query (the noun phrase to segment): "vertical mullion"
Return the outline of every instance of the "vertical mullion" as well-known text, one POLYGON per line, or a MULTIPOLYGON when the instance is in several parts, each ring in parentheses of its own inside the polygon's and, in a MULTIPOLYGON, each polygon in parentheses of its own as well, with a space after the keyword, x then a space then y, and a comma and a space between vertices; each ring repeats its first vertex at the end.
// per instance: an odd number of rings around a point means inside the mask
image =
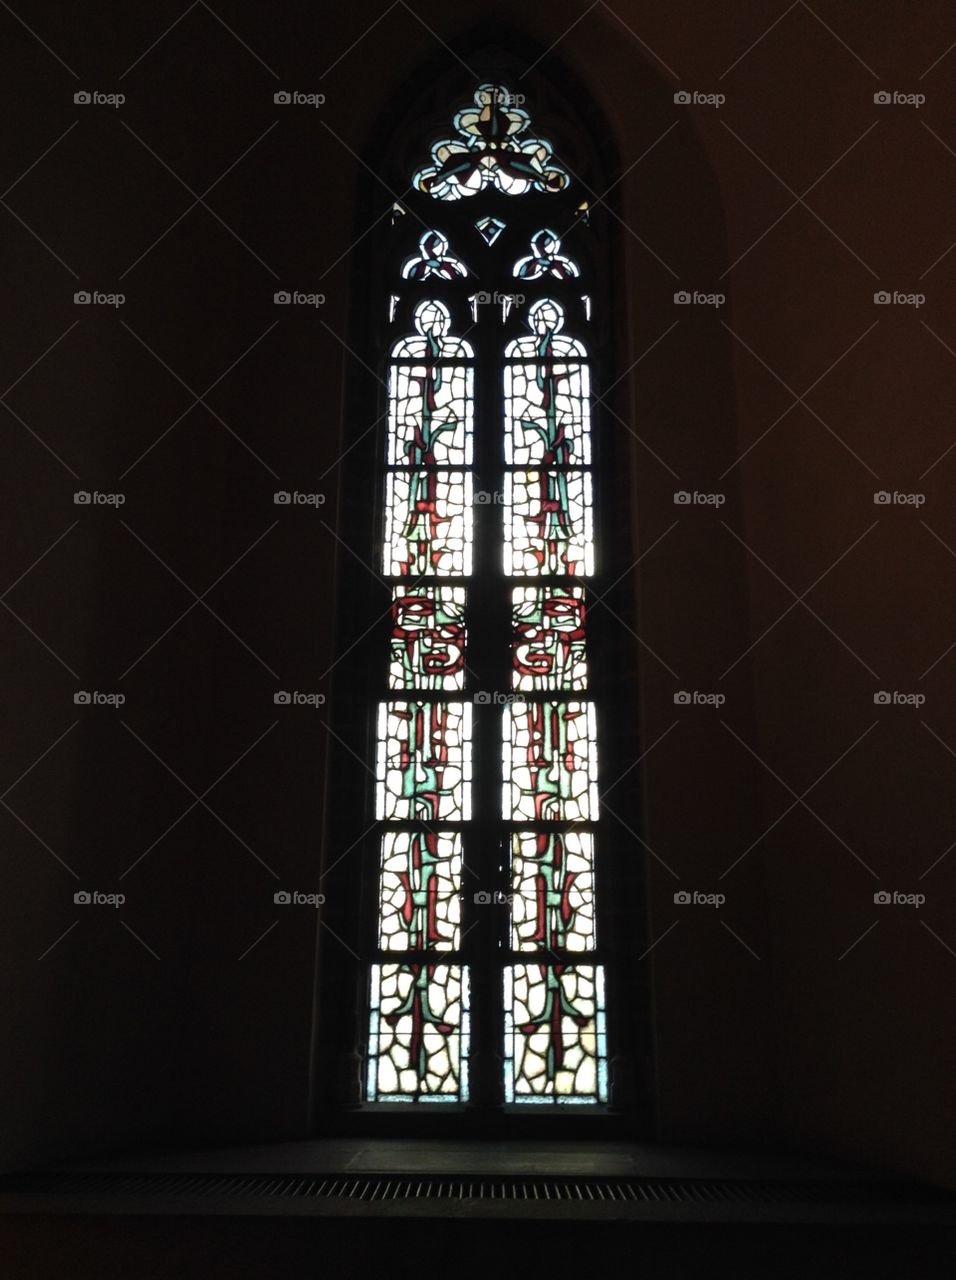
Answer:
POLYGON ((502 662, 503 637, 508 637, 502 566, 500 489, 501 427, 499 355, 500 333, 496 309, 486 305, 480 311, 476 329, 475 422, 475 494, 488 500, 475 502, 475 541, 469 617, 471 686, 467 690, 474 701, 473 720, 474 799, 473 819, 466 837, 470 845, 466 858, 473 875, 464 874, 467 946, 472 962, 473 1021, 472 1096, 476 1106, 486 1109, 499 1107, 502 1101, 500 960, 506 915, 495 902, 476 901, 476 894, 493 894, 502 888, 501 863, 502 842, 500 732, 501 707, 494 696, 508 688, 502 662))

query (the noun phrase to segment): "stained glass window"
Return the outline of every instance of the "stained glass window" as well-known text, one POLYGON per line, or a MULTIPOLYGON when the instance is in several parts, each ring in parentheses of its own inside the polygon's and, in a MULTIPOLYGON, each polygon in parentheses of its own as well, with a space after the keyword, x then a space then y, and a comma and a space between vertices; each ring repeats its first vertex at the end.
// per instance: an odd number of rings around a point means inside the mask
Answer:
POLYGON ((600 295, 585 262, 590 229, 585 203, 517 95, 489 81, 454 115, 391 220, 392 265, 382 286, 387 324, 385 434, 381 455, 381 570, 391 592, 375 733, 374 951, 366 966, 365 1102, 592 1108, 609 1102, 604 931, 597 907, 601 873, 598 728, 604 711, 591 695, 587 605, 596 562, 589 324, 600 295))

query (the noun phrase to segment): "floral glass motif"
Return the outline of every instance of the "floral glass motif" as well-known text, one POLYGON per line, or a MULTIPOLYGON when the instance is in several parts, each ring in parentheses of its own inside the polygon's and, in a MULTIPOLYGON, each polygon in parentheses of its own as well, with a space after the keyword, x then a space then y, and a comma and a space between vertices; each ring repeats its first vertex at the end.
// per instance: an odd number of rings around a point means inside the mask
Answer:
POLYGON ((546 276, 550 276, 559 279, 568 279, 581 275, 578 266, 569 258, 559 252, 561 241, 555 232, 549 229, 542 229, 532 235, 530 243, 531 254, 516 261, 513 270, 514 276, 525 280, 531 280, 546 276))
POLYGON ((594 901, 593 836, 588 832, 570 830, 563 833, 514 832, 512 838, 512 948, 518 951, 588 951, 594 948, 594 901))
POLYGON ((565 689, 578 690, 587 688, 587 675, 584 589, 579 586, 550 586, 514 587, 512 595, 513 635, 513 688, 525 692, 565 689))
POLYGON ((607 1060, 603 969, 599 966, 531 963, 506 967, 504 974, 505 1026, 505 1102, 568 1103, 602 1103, 607 1101, 607 1060))
POLYGON ((465 1102, 468 1096, 469 1005, 468 972, 462 966, 412 963, 386 963, 371 966, 371 1014, 368 1053, 367 1098, 373 1102, 465 1102))
POLYGON ((503 816, 510 821, 595 821, 598 817, 597 766, 595 711, 592 703, 547 701, 516 703, 505 708, 503 754, 503 816))
POLYGON ((462 702, 396 702, 380 704, 378 725, 377 818, 394 821, 466 821, 471 815, 471 704, 462 702))
POLYGON ((419 281, 434 278, 449 280, 465 277, 468 273, 466 266, 449 252, 448 240, 439 232, 429 229, 422 236, 419 242, 419 256, 407 260, 402 269, 402 278, 419 281))
POLYGON ((461 836, 454 832, 401 831, 385 833, 383 839, 380 880, 379 945, 385 951, 444 951, 457 949, 459 943, 461 855, 461 836))
POLYGON ((459 690, 463 688, 466 637, 465 618, 465 589, 457 586, 416 585, 393 587, 391 646, 391 661, 389 669, 389 687, 393 689, 459 690))
POLYGON ((565 315, 561 306, 546 298, 531 306, 527 320, 533 332, 508 343, 505 354, 505 461, 511 465, 524 466, 540 464, 547 466, 588 465, 591 460, 590 437, 590 381, 585 349, 578 340, 560 333, 565 315))
POLYGON ((412 181, 415 188, 440 200, 453 200, 472 196, 489 186, 509 195, 520 195, 528 191, 557 192, 567 187, 570 181, 567 172, 554 160, 550 143, 527 133, 531 118, 515 104, 515 97, 502 85, 483 83, 475 92, 474 105, 460 110, 454 117, 456 137, 439 140, 431 149, 431 162, 416 173, 412 181))

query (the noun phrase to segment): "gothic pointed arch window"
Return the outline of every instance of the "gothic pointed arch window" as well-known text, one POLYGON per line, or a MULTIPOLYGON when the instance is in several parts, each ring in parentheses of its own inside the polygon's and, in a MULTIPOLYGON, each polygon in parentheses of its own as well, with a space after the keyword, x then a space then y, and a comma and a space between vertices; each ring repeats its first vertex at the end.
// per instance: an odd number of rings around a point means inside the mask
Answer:
POLYGON ((600 449, 592 414, 596 318, 606 303, 605 256, 590 216, 589 195, 534 124, 524 99, 502 82, 479 83, 407 177, 409 189, 393 202, 370 292, 378 291, 383 428, 375 462, 378 516, 372 527, 375 563, 389 594, 386 615, 363 645, 366 684, 349 686, 353 718, 368 724, 366 750, 371 812, 355 914, 354 1025, 350 1102, 366 1109, 596 1112, 613 1102, 611 1060, 624 1037, 610 993, 619 956, 610 837, 600 809, 610 701, 599 693, 589 604, 603 572, 600 449))

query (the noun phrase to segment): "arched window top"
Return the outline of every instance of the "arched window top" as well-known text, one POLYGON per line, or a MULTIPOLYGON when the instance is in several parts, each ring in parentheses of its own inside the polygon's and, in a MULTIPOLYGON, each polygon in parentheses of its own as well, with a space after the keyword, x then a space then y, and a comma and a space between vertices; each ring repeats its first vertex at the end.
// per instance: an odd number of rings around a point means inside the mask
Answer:
POLYGON ((488 82, 480 85, 474 93, 474 105, 460 110, 454 115, 454 126, 457 136, 440 139, 431 148, 432 163, 421 168, 413 177, 414 188, 442 201, 458 200, 492 187, 508 195, 520 195, 529 191, 560 192, 570 185, 569 173, 554 159, 552 144, 530 132, 530 117, 520 106, 524 96, 511 93, 506 86, 488 82))

